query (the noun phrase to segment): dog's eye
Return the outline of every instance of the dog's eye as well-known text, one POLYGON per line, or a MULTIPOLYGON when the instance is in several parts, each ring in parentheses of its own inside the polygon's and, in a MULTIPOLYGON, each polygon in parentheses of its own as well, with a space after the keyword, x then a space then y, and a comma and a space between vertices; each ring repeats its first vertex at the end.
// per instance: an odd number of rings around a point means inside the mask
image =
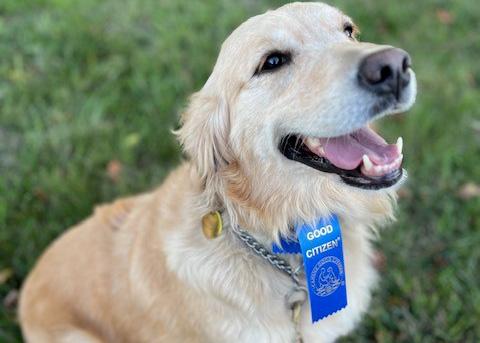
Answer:
POLYGON ((352 39, 353 37, 353 33, 354 29, 352 25, 348 23, 344 25, 344 32, 347 36, 347 37, 352 39))
POLYGON ((290 59, 289 55, 283 53, 277 52, 275 52, 268 55, 263 64, 258 67, 257 73, 260 73, 266 71, 270 71, 278 68, 287 63, 290 59))

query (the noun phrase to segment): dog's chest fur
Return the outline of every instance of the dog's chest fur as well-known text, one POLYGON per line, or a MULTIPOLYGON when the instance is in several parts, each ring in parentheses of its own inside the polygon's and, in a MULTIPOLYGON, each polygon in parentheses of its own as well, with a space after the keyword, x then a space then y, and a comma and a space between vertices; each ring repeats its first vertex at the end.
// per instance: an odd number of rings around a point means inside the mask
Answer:
MULTIPOLYGON (((192 296, 203 299, 201 308, 191 307, 192 318, 198 317, 209 336, 209 341, 268 342, 294 342, 295 329, 291 319, 291 313, 287 308, 285 296, 292 290, 292 281, 240 243, 235 236, 227 232, 215 241, 206 241, 198 230, 187 231, 180 231, 171 237, 166 246, 168 266, 174 270, 187 287, 192 296)), ((371 289, 375 275, 368 256, 370 252, 369 244, 366 238, 361 236, 361 228, 350 228, 344 227, 344 241, 348 303, 347 308, 313 325, 311 324, 309 304, 305 303, 302 312, 301 332, 305 342, 329 342, 352 329, 368 305, 371 289), (358 234, 351 234, 352 229, 358 234)))
MULTIPOLYGON (((133 250, 129 274, 133 297, 146 307, 152 308, 151 316, 160 319, 165 327, 165 342, 181 339, 188 339, 200 342, 294 342, 295 330, 285 299, 293 285, 291 280, 252 252, 232 233, 228 223, 222 236, 208 241, 202 234, 198 213, 192 213, 190 200, 182 195, 179 200, 185 207, 173 214, 167 205, 175 199, 163 198, 164 206, 158 207, 151 231, 139 233, 142 237, 136 239, 142 251, 137 253, 133 250), (192 336, 181 337, 181 330, 175 330, 184 327, 193 328, 192 336), (155 269, 164 270, 158 275, 154 275, 155 269), (152 280, 149 282, 136 282, 136 280, 152 280), (189 212, 188 217, 183 212, 189 212), (172 333, 170 340, 168 332, 172 333)), ((371 290, 376 275, 370 259, 371 251, 367 229, 360 226, 350 227, 344 226, 342 230, 344 243, 348 304, 347 308, 312 325, 308 301, 303 307, 300 331, 305 342, 330 342, 352 329, 368 306, 371 290)))
POLYGON ((214 241, 206 241, 201 232, 189 230, 175 234, 166 244, 168 266, 176 272, 178 276, 191 292, 193 298, 203 299, 200 312, 192 315, 192 319, 196 317, 203 322, 203 326, 209 337, 209 341, 216 342, 234 341, 243 342, 289 342, 288 337, 293 337, 294 329, 290 319, 290 313, 286 310, 285 295, 292 289, 291 281, 244 247, 242 242, 228 231, 214 241))

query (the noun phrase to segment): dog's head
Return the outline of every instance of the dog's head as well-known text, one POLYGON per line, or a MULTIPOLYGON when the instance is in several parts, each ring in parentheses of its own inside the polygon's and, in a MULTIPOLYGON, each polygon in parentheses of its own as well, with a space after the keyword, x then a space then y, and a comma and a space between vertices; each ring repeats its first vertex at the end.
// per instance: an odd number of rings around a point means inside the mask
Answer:
MULTIPOLYGON (((220 198, 223 203, 265 218, 276 216, 282 221, 306 218, 327 212, 355 211, 359 216, 365 213, 388 212, 390 208, 384 201, 393 186, 402 179, 402 139, 395 144, 389 144, 368 126, 370 122, 384 115, 405 111, 413 104, 416 92, 416 83, 409 56, 405 51, 393 47, 360 42, 356 40, 357 29, 351 19, 333 7, 319 3, 294 3, 249 19, 234 31, 224 43, 212 74, 201 91, 195 94, 183 118, 183 126, 179 133, 184 148, 195 164, 203 180, 220 198)), ((276 225, 272 217, 268 225, 276 225)))

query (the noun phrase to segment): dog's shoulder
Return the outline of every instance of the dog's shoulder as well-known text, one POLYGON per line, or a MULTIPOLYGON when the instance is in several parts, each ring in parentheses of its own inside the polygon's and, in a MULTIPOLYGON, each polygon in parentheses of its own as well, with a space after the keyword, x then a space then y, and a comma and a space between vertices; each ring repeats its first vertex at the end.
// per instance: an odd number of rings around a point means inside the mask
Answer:
POLYGON ((132 197, 122 198, 116 200, 110 203, 102 204, 95 207, 94 213, 94 217, 97 219, 110 229, 115 230, 121 227, 128 217, 134 208, 137 201, 137 197, 133 196, 132 197))

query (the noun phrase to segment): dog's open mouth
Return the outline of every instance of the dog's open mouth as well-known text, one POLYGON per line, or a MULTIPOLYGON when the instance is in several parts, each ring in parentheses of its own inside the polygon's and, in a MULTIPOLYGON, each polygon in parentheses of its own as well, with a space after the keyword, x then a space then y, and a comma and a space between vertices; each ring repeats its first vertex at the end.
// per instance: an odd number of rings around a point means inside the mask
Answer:
POLYGON ((299 135, 289 135, 283 138, 280 144, 280 150, 287 158, 307 165, 320 171, 338 174, 344 182, 352 186, 368 189, 379 189, 389 187, 397 183, 402 177, 403 171, 401 167, 403 158, 402 151, 403 143, 402 138, 398 138, 396 144, 389 144, 369 127, 365 127, 343 136, 326 138, 307 137, 299 135))

